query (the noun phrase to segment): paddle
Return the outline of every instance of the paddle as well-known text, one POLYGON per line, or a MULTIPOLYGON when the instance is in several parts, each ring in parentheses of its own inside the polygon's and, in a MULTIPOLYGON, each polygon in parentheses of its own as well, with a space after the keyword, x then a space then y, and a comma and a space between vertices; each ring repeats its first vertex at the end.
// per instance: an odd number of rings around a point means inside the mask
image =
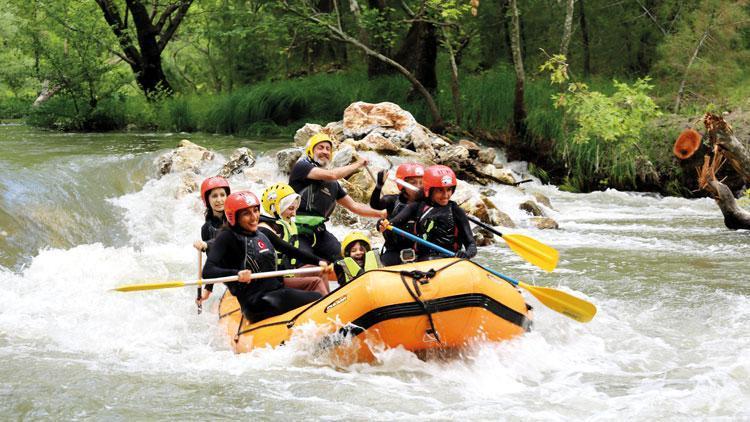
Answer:
MULTIPOLYGON (((559 252, 553 248, 527 236, 516 234, 504 235, 492 227, 483 223, 479 220, 467 215, 469 220, 482 227, 503 238, 512 250, 527 261, 549 272, 554 270, 559 259, 559 252)), ((407 188, 419 192, 418 188, 396 177, 395 182, 407 188)))
MULTIPOLYGON (((208 279, 200 279, 196 281, 184 282, 186 281, 171 281, 159 283, 152 283, 125 285, 117 287, 111 290, 125 292, 162 289, 191 286, 201 286, 203 285, 237 281, 238 275, 224 277, 208 279)), ((309 267, 304 268, 255 273, 251 274, 251 279, 257 279, 277 277, 289 275, 300 275, 317 273, 321 272, 321 267, 309 267)))
POLYGON ((527 261, 546 271, 550 272, 554 270, 559 259, 559 252, 555 249, 536 240, 527 236, 518 234, 504 234, 498 231, 493 227, 467 214, 467 218, 474 223, 503 238, 510 248, 512 250, 527 261))
MULTIPOLYGON (((520 287, 526 290, 539 300, 543 304, 553 310, 580 322, 588 322, 593 318, 597 311, 596 306, 589 302, 553 288, 534 286, 525 283, 514 279, 487 267, 477 264, 486 271, 506 281, 514 286, 520 287)), ((433 249, 447 256, 454 257, 455 253, 398 228, 391 226, 387 226, 387 229, 416 242, 433 249)))
MULTIPOLYGON (((202 286, 198 284, 197 291, 197 313, 201 315, 202 309, 202 301, 201 303, 202 296, 202 286)), ((201 280, 202 278, 202 251, 198 249, 198 279, 201 280)))

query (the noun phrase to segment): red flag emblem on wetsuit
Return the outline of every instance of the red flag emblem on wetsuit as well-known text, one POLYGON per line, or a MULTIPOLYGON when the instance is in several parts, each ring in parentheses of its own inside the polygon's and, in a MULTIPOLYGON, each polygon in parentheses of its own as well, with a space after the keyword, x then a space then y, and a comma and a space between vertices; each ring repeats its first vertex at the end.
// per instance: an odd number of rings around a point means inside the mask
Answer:
POLYGON ((262 240, 258 240, 258 245, 261 250, 267 249, 267 247, 263 241, 262 240))

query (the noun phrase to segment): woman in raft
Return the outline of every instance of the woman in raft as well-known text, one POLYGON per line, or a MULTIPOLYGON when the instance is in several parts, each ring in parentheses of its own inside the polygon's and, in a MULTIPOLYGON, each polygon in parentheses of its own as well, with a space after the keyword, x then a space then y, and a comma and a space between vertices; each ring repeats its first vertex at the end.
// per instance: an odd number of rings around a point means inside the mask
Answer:
MULTIPOLYGON (((423 201, 411 203, 398 214, 390 220, 382 220, 378 222, 378 230, 383 232, 389 224, 398 227, 411 220, 416 221, 416 234, 426 240, 453 252, 460 258, 470 258, 476 255, 477 251, 476 246, 466 214, 451 198, 457 185, 457 179, 454 172, 449 167, 441 165, 434 165, 425 169, 423 179, 423 191, 425 199, 423 201)), ((440 253, 430 248, 418 245, 417 252, 417 260, 423 261, 442 257, 440 253)))
MULTIPOLYGON (((204 180, 201 185, 201 198, 205 207, 205 222, 201 229, 201 240, 196 240, 193 245, 198 251, 206 252, 210 244, 216 236, 221 227, 225 224, 226 220, 224 212, 224 205, 227 197, 231 192, 228 181, 224 177, 218 176, 214 176, 204 180)), ((208 284, 201 292, 195 302, 200 306, 211 295, 213 288, 213 284, 208 284)))
MULTIPOLYGON (((300 204, 300 197, 287 183, 279 183, 266 188, 260 197, 263 210, 267 215, 260 215, 259 230, 268 237, 275 236, 299 249, 299 238, 297 225, 294 220, 300 204)), ((283 278, 284 286, 309 291, 315 291, 320 293, 324 296, 330 292, 328 281, 320 275, 300 276, 290 275, 283 278)), ((296 258, 285 255, 277 250, 277 265, 279 269, 291 269, 300 267, 296 258)))
POLYGON ((225 210, 228 226, 220 231, 208 251, 207 261, 203 271, 203 278, 212 278, 238 275, 238 281, 226 283, 227 288, 237 298, 244 316, 250 321, 255 322, 280 314, 315 301, 321 297, 320 293, 285 287, 281 277, 259 279, 253 280, 251 274, 277 270, 276 250, 303 263, 327 267, 327 263, 316 256, 296 248, 277 237, 268 237, 257 229, 260 219, 260 202, 254 193, 247 191, 230 194, 225 203, 225 210))
MULTIPOLYGON (((386 210, 389 219, 398 214, 410 204, 422 200, 421 191, 414 191, 399 184, 400 193, 396 194, 381 196, 381 190, 384 183, 386 169, 378 173, 376 186, 372 193, 370 200, 370 207, 377 210, 386 210)), ((384 266, 388 266, 401 264, 401 251, 405 249, 416 249, 413 241, 389 231, 382 233, 385 240, 380 258, 384 266)), ((405 163, 398 166, 396 173, 396 178, 421 189, 424 172, 424 165, 416 163, 405 163)), ((396 227, 414 234, 415 219, 408 219, 396 227)))

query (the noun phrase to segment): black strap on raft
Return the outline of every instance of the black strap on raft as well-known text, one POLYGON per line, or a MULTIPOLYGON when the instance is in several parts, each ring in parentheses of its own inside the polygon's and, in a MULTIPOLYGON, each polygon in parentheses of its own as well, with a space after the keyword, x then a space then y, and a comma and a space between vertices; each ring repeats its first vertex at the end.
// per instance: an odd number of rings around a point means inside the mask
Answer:
POLYGON ((238 325, 237 332, 234 337, 234 342, 237 344, 242 333, 241 331, 242 325, 245 319, 244 314, 241 314, 241 317, 238 325))
POLYGON ((420 299, 421 293, 419 286, 422 285, 428 284, 430 279, 434 277, 436 273, 434 269, 430 269, 429 271, 425 272, 415 270, 411 271, 400 271, 400 277, 402 282, 407 291, 410 295, 423 309, 430 325, 430 329, 426 330, 426 335, 431 337, 440 344, 442 344, 440 337, 435 327, 432 315, 433 311, 432 307, 420 299), (411 289, 406 279, 407 277, 411 277, 414 290, 411 289))

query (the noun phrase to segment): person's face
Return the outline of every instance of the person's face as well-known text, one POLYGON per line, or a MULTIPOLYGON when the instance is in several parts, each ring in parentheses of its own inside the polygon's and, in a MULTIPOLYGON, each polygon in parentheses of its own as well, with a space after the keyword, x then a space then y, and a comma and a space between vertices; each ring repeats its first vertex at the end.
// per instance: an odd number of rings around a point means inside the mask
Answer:
POLYGON ((418 176, 409 177, 404 179, 404 181, 418 188, 419 191, 414 191, 410 189, 404 187, 406 194, 408 201, 414 201, 418 198, 423 186, 422 181, 422 177, 418 176))
POLYGON ((367 251, 363 243, 357 240, 350 248, 349 253, 350 257, 355 260, 359 261, 363 260, 365 255, 367 251))
POLYGON ((454 187, 439 187, 431 189, 431 200, 435 203, 441 206, 447 205, 454 191, 454 187))
POLYGON ((248 232, 255 232, 258 226, 260 215, 260 211, 258 206, 242 209, 238 213, 237 221, 240 228, 248 232))
POLYGON ((227 196, 225 188, 214 188, 209 192, 208 199, 209 204, 213 212, 217 214, 223 213, 225 201, 227 196))
POLYGON ((300 201, 296 200, 288 207, 282 212, 281 217, 285 220, 289 221, 292 217, 296 216, 296 212, 299 206, 300 201))
POLYGON ((314 160, 320 164, 320 165, 325 166, 329 163, 331 159, 332 149, 332 144, 328 142, 322 142, 313 147, 313 154, 314 160))

